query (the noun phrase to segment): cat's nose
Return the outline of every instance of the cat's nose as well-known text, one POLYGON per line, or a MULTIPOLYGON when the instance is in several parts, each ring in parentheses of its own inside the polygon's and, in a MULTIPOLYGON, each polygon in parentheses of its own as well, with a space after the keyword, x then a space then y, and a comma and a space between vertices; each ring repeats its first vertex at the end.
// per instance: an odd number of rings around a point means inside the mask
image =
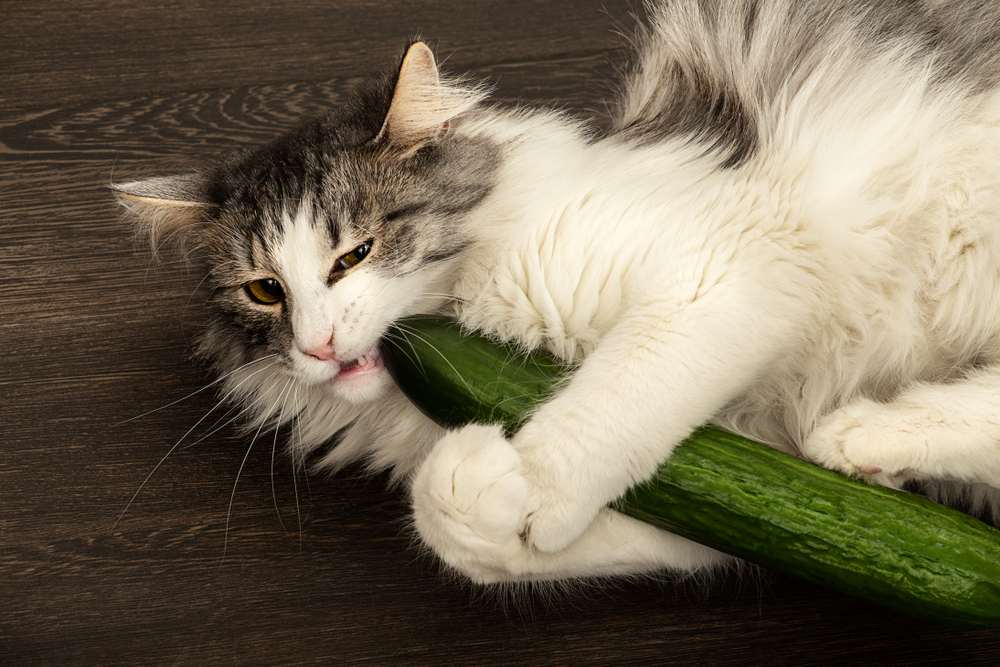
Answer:
POLYGON ((331 338, 331 340, 324 344, 307 348, 300 348, 302 352, 306 355, 321 361, 335 361, 336 359, 331 338))

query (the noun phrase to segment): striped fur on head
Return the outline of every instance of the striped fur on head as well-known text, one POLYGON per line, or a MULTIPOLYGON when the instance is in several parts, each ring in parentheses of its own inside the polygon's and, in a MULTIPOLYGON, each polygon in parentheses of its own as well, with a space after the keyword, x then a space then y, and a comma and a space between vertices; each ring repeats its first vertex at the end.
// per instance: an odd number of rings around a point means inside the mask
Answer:
POLYGON ((430 50, 420 42, 410 45, 395 76, 385 76, 360 88, 343 106, 296 129, 266 146, 244 151, 205 172, 115 185, 120 201, 156 243, 166 237, 184 238, 199 249, 208 265, 213 315, 197 349, 223 373, 262 354, 276 354, 295 367, 295 346, 305 349, 324 327, 331 327, 341 356, 360 354, 357 343, 340 340, 356 329, 366 345, 377 332, 350 325, 362 312, 379 326, 415 307, 441 270, 468 242, 459 222, 491 191, 500 149, 488 139, 459 136, 449 130, 451 121, 474 110, 484 97, 483 89, 442 78, 430 50), (263 308, 246 297, 245 284, 267 276, 281 281, 287 297, 282 307, 263 308), (337 258, 370 240, 373 249, 356 270, 338 275, 334 270, 337 258), (297 291, 285 278, 311 262, 325 287, 302 284, 297 291), (384 287, 390 281, 409 284, 412 293, 384 287), (349 310, 350 315, 329 313, 329 309, 349 310), (317 331, 296 331, 296 323, 317 331), (314 311, 310 317, 300 316, 306 309, 314 311))

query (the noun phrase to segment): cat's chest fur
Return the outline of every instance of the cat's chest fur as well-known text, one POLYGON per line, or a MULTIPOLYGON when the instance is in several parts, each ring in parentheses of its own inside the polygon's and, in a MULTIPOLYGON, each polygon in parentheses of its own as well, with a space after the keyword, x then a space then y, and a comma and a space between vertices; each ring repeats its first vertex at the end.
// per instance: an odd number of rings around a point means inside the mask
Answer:
POLYGON ((615 322, 628 298, 620 268, 601 255, 600 243, 582 244, 558 240, 549 230, 543 229, 538 234, 501 248, 493 247, 473 255, 465 262, 454 290, 458 319, 471 328, 487 331, 531 349, 542 348, 567 361, 575 361, 587 355, 615 322))

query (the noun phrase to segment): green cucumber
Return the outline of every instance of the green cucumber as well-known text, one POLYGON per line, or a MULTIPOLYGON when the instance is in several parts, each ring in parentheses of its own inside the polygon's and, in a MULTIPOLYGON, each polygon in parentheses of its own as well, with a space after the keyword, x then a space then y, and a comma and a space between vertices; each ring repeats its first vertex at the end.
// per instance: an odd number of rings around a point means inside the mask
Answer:
MULTIPOLYGON (((1000 623, 1000 531, 974 518, 916 495, 861 483, 736 435, 704 426, 679 445, 650 481, 632 489, 613 506, 628 515, 728 553, 907 613, 959 624, 988 625, 1000 623)), ((388 366, 400 387, 422 411, 443 425, 456 426, 472 422, 501 423, 512 434, 571 370, 541 351, 527 354, 480 336, 465 333, 451 320, 435 316, 404 319, 387 337, 382 349, 388 366)))

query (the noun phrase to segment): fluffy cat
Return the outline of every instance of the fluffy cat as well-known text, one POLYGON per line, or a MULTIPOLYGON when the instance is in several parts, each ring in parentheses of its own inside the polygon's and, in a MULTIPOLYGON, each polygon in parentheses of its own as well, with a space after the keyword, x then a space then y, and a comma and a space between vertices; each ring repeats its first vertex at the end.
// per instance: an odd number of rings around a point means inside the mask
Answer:
POLYGON ((913 482, 939 499, 960 501, 997 516, 1000 480, 1000 64, 1000 8, 990 0, 918 1, 673 0, 649 4, 649 16, 606 133, 550 110, 493 107, 481 88, 442 77, 427 45, 412 43, 394 76, 361 89, 349 104, 271 144, 206 171, 116 185, 121 202, 153 236, 180 235, 200 249, 209 269, 213 316, 197 348, 223 377, 227 397, 246 404, 256 428, 297 420, 300 454, 338 439, 320 465, 332 470, 359 458, 409 484, 418 535, 445 563, 478 583, 707 568, 727 560, 725 555, 620 515, 604 507, 651 472, 694 427, 709 420, 847 474, 894 487, 913 482), (468 326, 581 363, 578 372, 511 441, 487 424, 444 432, 410 406, 387 377, 377 349, 387 325, 403 315, 451 313, 468 326))

